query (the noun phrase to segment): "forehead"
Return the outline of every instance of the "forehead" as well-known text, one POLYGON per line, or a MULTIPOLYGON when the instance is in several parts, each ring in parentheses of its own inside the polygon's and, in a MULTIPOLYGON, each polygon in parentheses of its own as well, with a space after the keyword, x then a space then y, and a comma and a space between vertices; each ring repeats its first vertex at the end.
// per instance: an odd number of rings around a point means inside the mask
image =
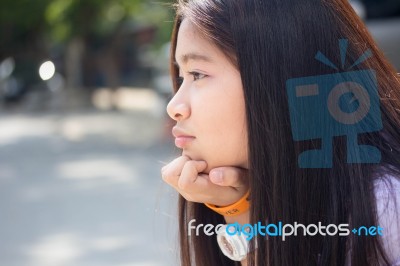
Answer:
POLYGON ((197 61, 214 62, 225 59, 224 55, 212 42, 201 33, 198 30, 188 19, 184 19, 181 24, 178 32, 177 43, 175 53, 175 60, 178 65, 184 65, 190 61, 197 61))

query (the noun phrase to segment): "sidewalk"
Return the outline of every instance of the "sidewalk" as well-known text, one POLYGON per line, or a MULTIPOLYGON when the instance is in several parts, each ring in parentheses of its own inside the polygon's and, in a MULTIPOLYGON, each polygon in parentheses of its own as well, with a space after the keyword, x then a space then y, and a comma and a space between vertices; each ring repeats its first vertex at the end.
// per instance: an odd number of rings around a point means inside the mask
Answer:
POLYGON ((32 106, 12 111, 2 111, 0 115, 0 207, 0 266, 116 266, 177 265, 175 251, 177 222, 175 213, 176 193, 160 180, 160 167, 174 157, 173 143, 165 140, 164 118, 149 110, 110 111, 97 111, 87 104, 88 98, 82 98, 80 103, 74 106, 37 108, 33 113, 32 106))

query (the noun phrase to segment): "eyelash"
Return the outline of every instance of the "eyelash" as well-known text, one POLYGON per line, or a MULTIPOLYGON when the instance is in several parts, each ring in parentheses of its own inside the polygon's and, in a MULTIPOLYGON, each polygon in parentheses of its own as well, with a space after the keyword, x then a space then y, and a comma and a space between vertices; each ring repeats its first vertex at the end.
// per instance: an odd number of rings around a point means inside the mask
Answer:
POLYGON ((181 77, 177 77, 176 80, 176 82, 179 88, 181 86, 183 82, 183 78, 181 77))
MULTIPOLYGON (((191 72, 186 72, 190 75, 194 77, 193 78, 194 81, 199 80, 207 76, 207 75, 197 72, 193 71, 191 72), (199 77, 200 76, 202 77, 199 77)), ((177 80, 178 85, 181 86, 182 82, 183 84, 184 78, 182 77, 178 77, 177 80)))
POLYGON ((204 74, 193 71, 194 72, 188 72, 188 74, 192 75, 194 79, 194 81, 198 80, 205 77, 206 75, 204 74), (200 79, 198 76, 202 76, 200 79), (197 78, 195 77, 197 76, 197 78))

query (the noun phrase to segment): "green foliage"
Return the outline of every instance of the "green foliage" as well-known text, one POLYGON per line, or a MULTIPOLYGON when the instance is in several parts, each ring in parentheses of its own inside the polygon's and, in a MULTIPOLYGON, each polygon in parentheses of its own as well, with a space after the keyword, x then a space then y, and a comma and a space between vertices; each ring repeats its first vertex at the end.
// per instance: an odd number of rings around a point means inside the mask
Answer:
POLYGON ((37 1, 27 0, 2 0, 0 6, 0 25, 2 26, 6 25, 10 26, 12 25, 16 28, 22 31, 34 27, 40 26, 44 23, 43 15, 49 4, 52 0, 41 0, 37 1))
POLYGON ((167 41, 169 37, 172 24, 172 9, 167 5, 172 2, 168 0, 72 0, 1 0, 0 7, 0 48, 4 52, 14 44, 24 42, 24 36, 32 41, 33 36, 39 37, 44 35, 51 43, 64 43, 76 36, 80 36, 84 37, 89 35, 106 36, 110 34, 123 24, 129 22, 134 25, 154 25, 158 28, 157 41, 157 45, 167 41))
MULTIPOLYGON (((126 21, 130 20, 136 23, 153 24, 160 26, 162 31, 166 29, 164 21, 171 20, 172 14, 170 9, 165 3, 170 1, 153 2, 151 1, 129 0, 87 0, 83 1, 79 0, 53 0, 47 7, 45 16, 47 22, 50 27, 53 39, 57 41, 65 41, 77 35, 85 35, 89 34, 102 35, 106 35, 115 30, 117 26, 126 21)), ((168 27, 172 27, 169 23, 168 27)))

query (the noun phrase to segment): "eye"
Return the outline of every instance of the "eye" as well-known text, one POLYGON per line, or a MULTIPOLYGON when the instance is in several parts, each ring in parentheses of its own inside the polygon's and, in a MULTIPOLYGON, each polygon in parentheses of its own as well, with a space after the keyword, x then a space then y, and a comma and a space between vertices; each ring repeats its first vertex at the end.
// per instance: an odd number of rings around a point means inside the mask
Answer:
POLYGON ((182 84, 184 79, 183 77, 177 77, 176 79, 176 83, 178 86, 179 88, 182 84))
POLYGON ((193 76, 194 80, 195 81, 203 78, 207 76, 204 74, 203 74, 196 72, 189 72, 189 74, 193 76))

